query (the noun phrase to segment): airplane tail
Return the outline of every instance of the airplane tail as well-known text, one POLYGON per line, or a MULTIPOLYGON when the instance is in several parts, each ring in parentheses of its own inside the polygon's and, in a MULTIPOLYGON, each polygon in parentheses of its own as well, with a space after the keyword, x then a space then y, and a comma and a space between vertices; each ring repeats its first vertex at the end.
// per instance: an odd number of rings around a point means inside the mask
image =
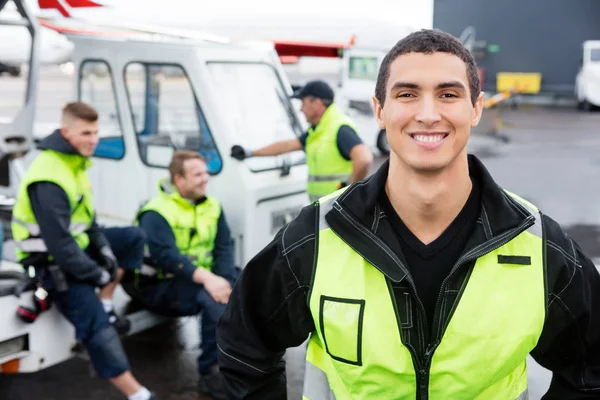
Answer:
POLYGON ((38 0, 38 5, 41 10, 48 9, 53 9, 58 11, 63 17, 67 18, 71 18, 71 10, 74 8, 85 8, 104 7, 104 5, 96 2, 92 0, 38 0))

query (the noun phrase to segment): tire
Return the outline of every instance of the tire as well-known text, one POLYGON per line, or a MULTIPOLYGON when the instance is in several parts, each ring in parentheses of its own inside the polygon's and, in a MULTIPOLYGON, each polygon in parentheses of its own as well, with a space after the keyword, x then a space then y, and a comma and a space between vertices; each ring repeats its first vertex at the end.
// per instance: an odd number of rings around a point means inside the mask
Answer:
POLYGON ((579 101, 578 100, 577 105, 578 110, 587 112, 591 111, 593 107, 592 106, 586 99, 581 100, 583 101, 579 101))
POLYGON ((376 144, 378 149, 383 155, 388 156, 390 153, 390 149, 386 134, 386 131, 382 129, 378 134, 377 138, 377 142, 376 144))
POLYGON ((19 77, 21 74, 21 69, 18 67, 9 67, 8 72, 12 77, 19 77))
POLYGON ((27 279, 28 277, 25 273, 11 270, 2 270, 4 271, 0 271, 0 280, 20 280, 27 279))

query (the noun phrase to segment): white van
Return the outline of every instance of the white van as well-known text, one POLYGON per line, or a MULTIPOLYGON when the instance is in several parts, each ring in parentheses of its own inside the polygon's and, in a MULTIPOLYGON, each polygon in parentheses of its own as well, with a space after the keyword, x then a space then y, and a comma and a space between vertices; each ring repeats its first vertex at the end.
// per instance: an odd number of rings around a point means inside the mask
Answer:
POLYGON ((575 98, 577 99, 578 109, 588 111, 594 106, 600 107, 600 40, 590 40, 584 42, 582 46, 583 53, 580 62, 579 70, 576 77, 575 88, 575 98))

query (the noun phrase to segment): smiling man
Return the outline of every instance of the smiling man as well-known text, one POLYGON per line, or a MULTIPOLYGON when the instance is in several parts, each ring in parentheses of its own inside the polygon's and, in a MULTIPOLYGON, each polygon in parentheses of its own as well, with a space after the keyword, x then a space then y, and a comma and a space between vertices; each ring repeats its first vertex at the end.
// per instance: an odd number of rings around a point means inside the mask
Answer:
POLYGON ((152 311, 169 317, 192 316, 202 313, 200 353, 197 365, 200 377, 198 385, 199 392, 217 400, 225 399, 217 363, 216 329, 218 320, 224 311, 239 269, 234 266, 234 249, 229 227, 219 200, 207 194, 207 187, 210 177, 205 160, 197 151, 179 150, 174 153, 169 167, 170 179, 161 179, 159 186, 159 194, 143 206, 135 219, 146 234, 149 254, 148 264, 133 281, 127 276, 123 285, 129 294, 143 303, 152 311))
POLYGON ((474 60, 458 40, 438 30, 420 30, 399 41, 382 61, 373 102, 379 126, 386 130, 391 150, 389 161, 367 180, 321 198, 316 205, 304 208, 298 217, 278 233, 272 242, 249 262, 232 294, 218 331, 220 365, 230 399, 286 399, 285 366, 281 359, 285 349, 302 344, 309 336, 303 399, 527 399, 528 387, 526 358, 529 354, 555 374, 546 399, 597 399, 600 385, 600 311, 600 277, 592 262, 552 219, 525 200, 501 188, 475 156, 468 155, 466 148, 471 129, 481 118, 483 99, 474 60))

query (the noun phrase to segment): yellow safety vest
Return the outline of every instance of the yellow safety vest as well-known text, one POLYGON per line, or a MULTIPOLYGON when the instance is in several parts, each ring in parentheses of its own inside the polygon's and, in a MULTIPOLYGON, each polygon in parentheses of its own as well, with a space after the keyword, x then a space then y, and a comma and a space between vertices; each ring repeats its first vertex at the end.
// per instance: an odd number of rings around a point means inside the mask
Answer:
POLYGON ((349 126, 356 131, 356 127, 349 117, 342 113, 336 105, 332 104, 328 107, 315 128, 309 128, 305 148, 309 175, 308 179, 307 190, 310 200, 314 201, 339 189, 342 182, 348 182, 352 172, 352 162, 344 158, 340 153, 337 146, 337 134, 341 126, 345 125, 349 126))
MULTIPOLYGON (((330 229, 324 217, 340 192, 321 198, 317 264, 308 303, 317 329, 310 337, 307 353, 303 400, 415 399, 417 395, 417 374, 424 371, 415 369, 409 349, 402 343, 396 306, 391 289, 384 275, 351 248, 330 229)), ((542 228, 540 220, 536 218, 536 223, 507 243, 500 242, 498 248, 478 258, 459 303, 433 356, 428 372, 428 400, 510 400, 527 398, 527 376, 526 357, 536 345, 543 329, 546 308, 545 299, 542 228), (530 265, 505 264, 499 262, 499 256, 530 256, 530 265)), ((509 193, 538 217, 537 207, 509 193)))
POLYGON ((28 188, 32 183, 44 181, 54 183, 63 189, 67 195, 71 208, 71 220, 69 230, 79 247, 85 250, 89 244, 89 238, 86 232, 93 224, 94 212, 91 189, 86 169, 92 165, 90 160, 78 154, 67 154, 48 149, 42 151, 29 167, 20 184, 16 203, 13 209, 11 226, 12 234, 17 246, 17 260, 23 260, 32 253, 44 253, 48 251, 41 235, 40 229, 32 209, 28 192, 28 188))
MULTIPOLYGON (((204 268, 210 271, 212 268, 214 244, 216 238, 218 221, 221 213, 221 205, 216 199, 209 197, 203 202, 197 205, 193 204, 190 200, 183 198, 179 193, 166 179, 159 183, 159 195, 144 205, 137 214, 137 222, 142 213, 152 210, 158 213, 166 220, 173 231, 177 247, 181 253, 189 258, 192 263, 198 267, 204 268)), ((161 269, 157 267, 159 279, 165 277, 161 269)))

